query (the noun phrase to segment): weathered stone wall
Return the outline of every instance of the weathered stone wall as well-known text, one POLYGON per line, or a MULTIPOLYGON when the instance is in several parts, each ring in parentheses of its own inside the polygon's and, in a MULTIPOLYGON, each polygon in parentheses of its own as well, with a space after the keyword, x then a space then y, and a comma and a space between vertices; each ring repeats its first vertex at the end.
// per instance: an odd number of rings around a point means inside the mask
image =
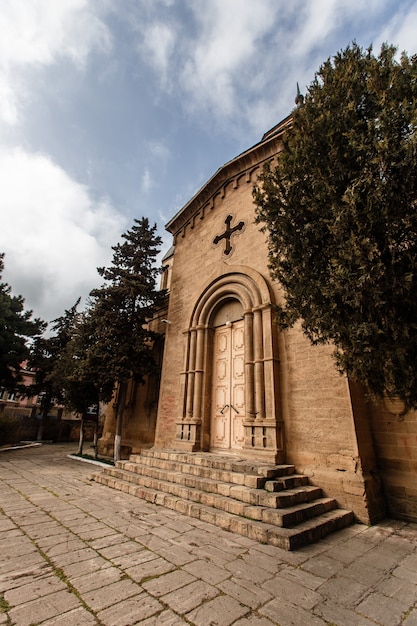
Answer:
POLYGON ((383 517, 383 506, 380 501, 378 480, 374 478, 376 468, 372 440, 366 433, 366 421, 364 408, 360 404, 359 390, 355 408, 351 395, 351 390, 346 378, 337 372, 332 356, 332 346, 311 346, 298 325, 281 335, 281 367, 283 374, 282 396, 286 438, 287 461, 294 464, 298 470, 308 475, 312 483, 322 487, 327 494, 335 497, 342 506, 353 510, 358 518, 367 523, 383 517))
MULTIPOLYGON (((128 458, 131 453, 140 453, 142 448, 149 448, 154 444, 159 388, 159 380, 155 377, 145 377, 144 384, 129 382, 123 417, 121 449, 121 458, 128 458)), ((116 428, 116 407, 117 389, 114 396, 107 406, 103 422, 102 434, 98 442, 98 450, 101 455, 113 456, 114 443, 116 428)), ((166 316, 166 308, 160 310, 150 324, 150 328, 153 332, 158 333, 160 337, 153 346, 153 355, 156 363, 161 366, 163 355, 163 336, 167 327, 162 321, 166 316)))
MULTIPOLYGON (((143 385, 130 382, 129 385, 123 419, 122 435, 121 458, 127 458, 132 453, 140 453, 141 449, 151 447, 154 443, 157 408, 157 397, 158 387, 154 380, 146 379, 143 385)), ((116 408, 114 400, 108 404, 105 417, 102 436, 98 442, 98 449, 100 454, 112 456, 114 444, 114 437, 116 429, 116 408)))
MULTIPOLYGON (((391 413, 382 402, 379 407, 374 407, 372 417, 373 436, 378 457, 379 471, 386 500, 388 514, 393 517, 417 522, 417 412, 411 411, 402 415, 391 413)), ((394 411, 396 407, 391 407, 394 411)))

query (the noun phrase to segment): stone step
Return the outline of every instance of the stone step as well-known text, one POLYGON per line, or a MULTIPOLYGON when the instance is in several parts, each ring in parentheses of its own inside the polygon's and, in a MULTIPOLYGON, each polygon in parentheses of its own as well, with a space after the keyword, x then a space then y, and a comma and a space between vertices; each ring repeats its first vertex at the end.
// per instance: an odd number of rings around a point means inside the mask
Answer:
POLYGON ((338 508, 325 513, 316 518, 311 519, 292 528, 282 528, 278 530, 275 526, 268 531, 267 543, 288 550, 293 550, 312 543, 321 539, 331 533, 345 528, 354 522, 354 517, 353 512, 338 508))
POLYGON ((311 501, 322 496, 322 490, 318 487, 308 485, 294 488, 279 492, 270 493, 262 490, 258 491, 259 502, 257 503, 261 506, 266 506, 272 508, 283 508, 311 501))
POLYGON ((320 487, 310 485, 307 477, 297 474, 293 465, 273 465, 232 456, 209 453, 189 453, 170 450, 159 450, 154 448, 133 456, 127 461, 120 461, 93 477, 98 482, 203 520, 261 541, 289 549, 295 548, 320 538, 326 534, 351 523, 353 519, 352 513, 338 509, 336 500, 324 496, 320 487))
POLYGON ((276 480, 267 480, 264 485, 264 489, 271 492, 275 492, 280 491, 294 487, 308 485, 309 481, 308 477, 303 475, 293 474, 293 475, 275 479, 276 480))
POLYGON ((262 488, 268 479, 258 475, 219 469, 194 465, 187 465, 186 463, 177 461, 165 461, 157 459, 151 459, 150 463, 148 458, 143 461, 118 461, 115 467, 142 474, 146 474, 155 476, 158 474, 177 476, 178 475, 189 476, 195 480, 199 479, 226 482, 254 488, 262 488))
POLYGON ((153 449, 143 450, 140 455, 131 455, 129 460, 138 463, 156 466, 166 469, 174 469, 174 467, 159 463, 162 461, 177 463, 191 467, 190 474, 197 470, 193 468, 208 468, 216 470, 221 470, 238 474, 245 474, 256 475, 268 479, 294 474, 295 470, 294 465, 273 465, 260 462, 250 461, 232 456, 220 456, 210 453, 199 454, 153 449))
POLYGON ((229 494, 223 495, 180 483, 158 479, 124 470, 120 468, 108 468, 107 473, 122 483, 128 483, 156 491, 170 494, 174 496, 248 518, 266 522, 282 527, 286 527, 295 524, 336 507, 335 499, 328 498, 321 498, 322 493, 320 489, 311 486, 291 490, 287 493, 272 494, 261 490, 252 490, 241 486, 237 487, 231 486, 229 494))
MULTIPOLYGON (((267 543, 288 550, 293 550, 317 540, 330 533, 345 527, 353 522, 353 513, 340 509, 328 509, 329 506, 333 507, 334 501, 324 498, 312 505, 316 507, 315 513, 310 508, 310 513, 318 515, 318 507, 322 511, 318 517, 310 518, 303 517, 305 520, 290 528, 275 524, 280 515, 280 511, 258 507, 261 511, 263 522, 213 507, 203 503, 188 500, 176 495, 139 485, 124 479, 110 475, 107 469, 91 478, 102 484, 141 498, 149 502, 169 508, 178 512, 200 520, 214 524, 226 530, 237 533, 263 543, 267 543), (273 512, 276 516, 273 524, 267 521, 273 512)), ((298 515, 299 507, 283 511, 283 515, 298 515)), ((304 505, 305 511, 309 510, 309 505, 304 505)), ((250 512, 247 507, 246 513, 250 512)))
MULTIPOLYGON (((157 465, 149 465, 138 462, 126 461, 120 461, 116 463, 116 468, 137 474, 159 479, 183 484, 187 486, 207 490, 214 493, 222 493, 222 495, 228 495, 231 488, 235 485, 257 490, 261 489, 266 483, 266 479, 257 475, 232 472, 207 468, 202 468, 198 473, 190 473, 190 467, 183 463, 171 462, 168 467, 165 466, 162 468, 157 465)), ((276 482, 280 485, 280 489, 268 489, 271 493, 281 491, 292 486, 297 487, 308 484, 306 477, 300 477, 299 481, 294 480, 288 482, 283 478, 281 483, 278 481, 269 481, 274 483, 276 482)), ((273 500, 275 496, 271 495, 270 499, 273 500)), ((268 499, 268 494, 264 496, 268 499)), ((234 489, 238 493, 238 489, 234 489)))

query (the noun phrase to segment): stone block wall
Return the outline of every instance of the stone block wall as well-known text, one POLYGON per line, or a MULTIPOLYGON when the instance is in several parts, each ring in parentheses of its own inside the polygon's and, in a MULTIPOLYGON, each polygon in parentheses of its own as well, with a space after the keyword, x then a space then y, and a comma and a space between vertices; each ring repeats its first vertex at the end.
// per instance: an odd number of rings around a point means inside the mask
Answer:
POLYGON ((396 415, 388 411, 382 402, 379 407, 373 409, 372 420, 373 433, 378 459, 379 471, 386 500, 388 516, 417 522, 417 411, 409 411, 404 415, 396 415))
POLYGON ((356 392, 356 401, 352 396, 348 380, 337 371, 332 356, 333 348, 329 346, 312 346, 302 333, 301 326, 297 326, 281 334, 281 368, 283 375, 282 396, 287 462, 294 464, 299 471, 309 476, 312 483, 322 487, 326 494, 337 499, 340 505, 355 512, 356 517, 365 523, 375 521, 383 516, 383 506, 380 501, 378 480, 374 478, 375 462, 372 440, 366 431, 365 408, 360 405, 360 392, 356 392))

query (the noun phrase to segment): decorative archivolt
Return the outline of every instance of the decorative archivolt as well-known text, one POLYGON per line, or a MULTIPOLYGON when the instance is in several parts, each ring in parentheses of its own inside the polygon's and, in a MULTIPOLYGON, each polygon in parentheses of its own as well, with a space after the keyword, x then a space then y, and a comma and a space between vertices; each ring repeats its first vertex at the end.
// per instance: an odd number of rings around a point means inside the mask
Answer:
POLYGON ((242 305, 244 311, 251 311, 271 304, 271 294, 268 286, 264 278, 257 272, 251 268, 240 266, 234 266, 233 270, 210 282, 203 291, 193 311, 190 322, 190 328, 209 325, 211 315, 214 308, 218 306, 221 301, 234 296, 242 305))

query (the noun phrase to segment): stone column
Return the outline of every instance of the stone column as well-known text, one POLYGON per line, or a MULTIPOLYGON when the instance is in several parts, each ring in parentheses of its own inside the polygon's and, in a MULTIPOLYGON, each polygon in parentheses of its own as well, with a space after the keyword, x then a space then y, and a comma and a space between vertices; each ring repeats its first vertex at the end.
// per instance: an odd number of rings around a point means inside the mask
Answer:
POLYGON ((201 411, 202 399, 203 381, 204 369, 203 365, 204 355, 204 346, 205 332, 204 326, 199 326, 197 329, 195 352, 194 394, 193 405, 193 418, 201 423, 201 411))
POLYGON ((253 334, 254 352, 254 367, 255 389, 255 402, 256 420, 261 420, 265 418, 265 388, 264 386, 263 335, 262 310, 258 309, 254 311, 254 330, 253 334))
POLYGON ((188 361, 187 374, 187 380, 186 391, 187 395, 186 406, 186 418, 192 418, 193 414, 194 393, 195 373, 196 345, 196 329, 190 329, 190 345, 188 361))
POLYGON ((263 319, 263 338, 264 360, 264 375, 265 397, 265 414, 268 419, 276 419, 276 411, 275 394, 279 391, 276 387, 276 376, 275 371, 277 358, 274 358, 273 347, 272 318, 272 311, 270 306, 262 311, 263 319))
POLYGON ((253 313, 247 310, 244 314, 244 330, 245 352, 245 395, 246 417, 246 421, 252 421, 256 418, 255 411, 255 406, 254 399, 255 395, 254 376, 254 361, 253 338, 253 313))
POLYGON ((176 422, 176 448, 190 451, 195 451, 201 449, 201 407, 202 387, 204 348, 204 327, 199 328, 193 328, 188 331, 189 343, 186 360, 185 379, 186 377, 185 390, 185 409, 183 417, 176 422))

